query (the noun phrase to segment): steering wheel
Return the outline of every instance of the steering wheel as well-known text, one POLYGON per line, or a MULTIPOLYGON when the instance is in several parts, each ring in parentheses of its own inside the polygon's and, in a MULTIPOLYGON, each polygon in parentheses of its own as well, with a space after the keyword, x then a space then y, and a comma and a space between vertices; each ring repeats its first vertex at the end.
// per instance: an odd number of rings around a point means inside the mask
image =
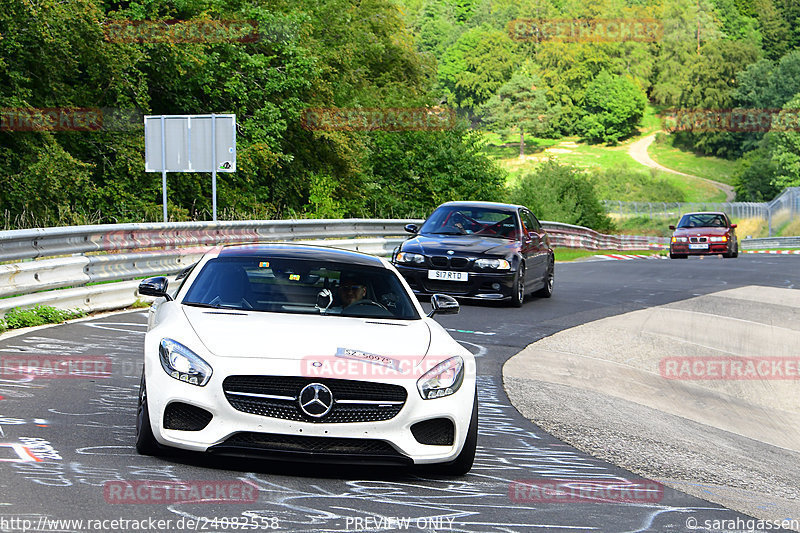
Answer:
POLYGON ((362 299, 346 307, 342 310, 342 314, 349 314, 357 311, 359 307, 366 309, 372 307, 376 307, 388 313, 391 313, 385 306, 373 300, 369 299, 362 299))

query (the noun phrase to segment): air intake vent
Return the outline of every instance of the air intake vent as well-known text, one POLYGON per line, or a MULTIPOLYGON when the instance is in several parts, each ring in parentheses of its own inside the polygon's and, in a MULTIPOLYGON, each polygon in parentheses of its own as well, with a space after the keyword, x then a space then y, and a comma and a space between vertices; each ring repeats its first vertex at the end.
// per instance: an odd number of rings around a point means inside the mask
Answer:
POLYGON ((188 404, 180 402, 172 402, 167 407, 164 413, 163 424, 165 429, 188 431, 199 431, 205 428, 212 419, 213 415, 204 409, 188 404))
POLYGON ((451 420, 443 418, 435 418, 414 424, 411 428, 412 433, 417 441, 422 444, 430 445, 451 446, 454 442, 454 426, 451 420))

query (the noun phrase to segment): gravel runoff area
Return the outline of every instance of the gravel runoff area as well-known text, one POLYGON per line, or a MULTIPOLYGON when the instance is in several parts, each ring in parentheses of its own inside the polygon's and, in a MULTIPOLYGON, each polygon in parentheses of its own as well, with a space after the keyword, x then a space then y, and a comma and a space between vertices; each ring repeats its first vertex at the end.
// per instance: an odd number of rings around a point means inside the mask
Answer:
POLYGON ((668 366, 663 358, 715 357, 728 362, 737 357, 786 357, 800 360, 800 294, 799 290, 752 286, 724 291, 583 324, 533 343, 506 363, 503 370, 505 388, 513 404, 522 414, 553 435, 597 457, 693 495, 764 520, 800 519, 800 379, 722 379, 722 366, 716 367, 717 380, 692 380, 707 370, 673 371, 692 367, 668 366))

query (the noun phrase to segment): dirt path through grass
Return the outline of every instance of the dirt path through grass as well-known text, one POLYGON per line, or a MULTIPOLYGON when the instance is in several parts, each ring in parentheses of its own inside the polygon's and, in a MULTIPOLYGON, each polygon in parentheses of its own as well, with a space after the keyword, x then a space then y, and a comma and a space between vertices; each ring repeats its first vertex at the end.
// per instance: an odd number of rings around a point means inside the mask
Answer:
POLYGON ((628 149, 629 155, 637 162, 648 167, 675 174, 698 179, 710 183, 725 193, 726 198, 725 201, 730 202, 734 200, 735 194, 733 187, 727 184, 674 170, 663 166, 652 159, 648 153, 648 147, 654 142, 657 131, 638 140, 630 145, 628 149))

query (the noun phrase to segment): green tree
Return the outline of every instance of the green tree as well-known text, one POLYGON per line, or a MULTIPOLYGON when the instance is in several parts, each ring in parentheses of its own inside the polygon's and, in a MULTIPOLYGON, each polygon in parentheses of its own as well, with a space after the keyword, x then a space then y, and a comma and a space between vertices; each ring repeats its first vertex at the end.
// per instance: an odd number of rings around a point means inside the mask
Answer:
POLYGON ((524 157, 524 137, 526 132, 540 135, 548 130, 550 109, 546 96, 546 90, 542 85, 538 76, 528 74, 522 71, 517 71, 512 76, 482 108, 485 120, 490 130, 505 134, 515 130, 519 132, 520 140, 520 157, 524 157))
POLYGON ((647 101, 644 91, 630 80, 620 76, 614 76, 603 70, 587 88, 583 105, 583 110, 585 114, 578 125, 578 129, 583 136, 591 142, 597 142, 616 143, 621 139, 631 135, 637 131, 637 127, 643 116, 647 101))
POLYGON ((789 25, 775 5, 773 0, 755 0, 756 14, 763 42, 763 46, 765 57, 772 60, 777 60, 789 51, 791 40, 791 30, 789 25))
POLYGON ((453 96, 454 104, 460 107, 470 109, 478 107, 490 98, 510 77, 517 62, 514 52, 514 44, 505 32, 482 27, 472 29, 464 33, 444 54, 439 65, 438 75, 440 83, 448 93, 453 96))
POLYGON ((770 201, 780 192, 780 188, 774 185, 776 174, 776 166, 771 160, 769 148, 765 144, 746 153, 739 159, 739 167, 734 176, 734 184, 737 201, 761 202, 770 201))
POLYGON ((539 219, 582 225, 600 231, 609 231, 614 229, 613 223, 605 212, 598 198, 591 180, 580 168, 559 163, 553 160, 548 160, 537 167, 535 171, 522 176, 518 183, 509 193, 508 197, 510 202, 529 207, 539 219))
POLYGON ((367 213, 390 217, 407 216, 423 217, 442 202, 453 200, 478 200, 495 201, 501 199, 502 191, 506 176, 504 172, 482 153, 482 135, 478 132, 471 132, 462 124, 451 130, 428 132, 378 133, 374 134, 374 147, 369 155, 372 177, 363 190, 367 213))
POLYGON ((775 166, 775 176, 771 183, 779 188, 800 186, 800 127, 800 119, 798 111, 800 107, 800 92, 795 97, 784 105, 783 111, 775 117, 771 131, 767 134, 770 138, 768 142, 771 148, 770 162, 775 166))

